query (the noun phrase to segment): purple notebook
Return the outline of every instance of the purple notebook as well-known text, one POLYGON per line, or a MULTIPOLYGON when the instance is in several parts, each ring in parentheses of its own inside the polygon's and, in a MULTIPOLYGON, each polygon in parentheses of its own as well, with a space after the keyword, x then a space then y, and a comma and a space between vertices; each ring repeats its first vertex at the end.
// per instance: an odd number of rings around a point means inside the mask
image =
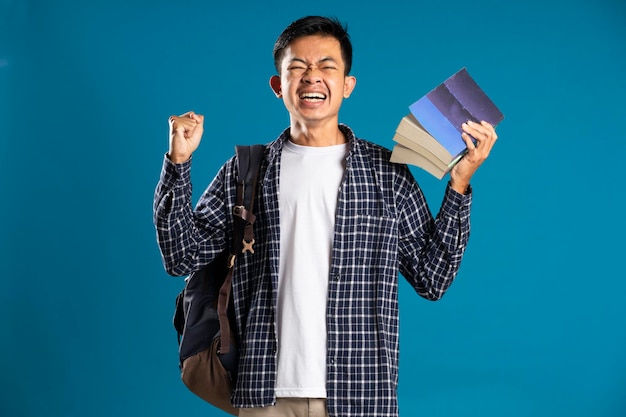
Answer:
POLYGON ((466 147, 460 135, 462 131, 461 124, 469 120, 479 122, 483 120, 495 126, 505 118, 501 112, 471 77, 465 67, 460 70, 409 107, 411 112, 428 132, 449 151, 451 155, 456 156, 464 152, 466 147))

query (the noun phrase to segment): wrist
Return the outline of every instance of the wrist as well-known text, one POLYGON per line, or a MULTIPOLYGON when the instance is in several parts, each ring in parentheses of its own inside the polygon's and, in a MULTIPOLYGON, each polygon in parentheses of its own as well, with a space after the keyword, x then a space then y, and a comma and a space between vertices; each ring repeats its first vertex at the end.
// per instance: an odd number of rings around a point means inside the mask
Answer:
POLYGON ((454 190, 460 194, 465 195, 469 193, 470 187, 469 181, 464 181, 456 180, 452 177, 450 180, 450 187, 454 190))
POLYGON ((180 164, 185 162, 189 160, 191 156, 192 155, 172 155, 169 151, 166 155, 169 160, 173 163, 176 164, 180 164))

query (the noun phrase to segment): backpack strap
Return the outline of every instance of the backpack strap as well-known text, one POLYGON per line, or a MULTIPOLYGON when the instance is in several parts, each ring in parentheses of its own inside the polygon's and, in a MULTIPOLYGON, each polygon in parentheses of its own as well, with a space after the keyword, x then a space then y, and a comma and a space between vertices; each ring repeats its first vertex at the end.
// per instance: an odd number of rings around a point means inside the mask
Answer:
POLYGON ((254 204, 256 193, 258 176, 265 149, 265 145, 253 145, 251 146, 237 146, 236 149, 238 162, 239 166, 237 178, 237 203, 233 209, 234 223, 239 226, 233 235, 236 239, 233 240, 231 254, 245 253, 247 251, 254 253, 253 247, 254 239, 252 226, 256 218, 254 214, 254 204), (243 230, 243 235, 237 234, 243 230))
POLYGON ((228 307, 230 300, 233 273, 235 261, 238 254, 247 252, 254 253, 253 245, 254 241, 253 225, 257 217, 253 213, 258 177, 265 149, 265 145, 253 145, 249 146, 237 145, 236 150, 238 166, 237 175, 237 192, 236 203, 233 209, 233 231, 231 245, 231 251, 228 262, 228 271, 223 284, 219 289, 218 304, 218 314, 220 326, 220 353, 225 354, 230 352, 231 330, 228 319, 228 307))

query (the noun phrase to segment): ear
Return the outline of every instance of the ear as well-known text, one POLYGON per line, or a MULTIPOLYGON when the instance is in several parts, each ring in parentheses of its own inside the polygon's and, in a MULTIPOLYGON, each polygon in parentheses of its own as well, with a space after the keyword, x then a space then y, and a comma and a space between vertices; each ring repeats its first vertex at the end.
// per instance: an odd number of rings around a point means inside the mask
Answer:
POLYGON ((345 98, 349 98, 356 85, 356 77, 352 76, 346 76, 344 82, 344 90, 343 97, 345 98))
POLYGON ((276 97, 281 98, 282 96, 282 92, 280 76, 275 75, 270 78, 269 83, 271 88, 276 96, 276 97))

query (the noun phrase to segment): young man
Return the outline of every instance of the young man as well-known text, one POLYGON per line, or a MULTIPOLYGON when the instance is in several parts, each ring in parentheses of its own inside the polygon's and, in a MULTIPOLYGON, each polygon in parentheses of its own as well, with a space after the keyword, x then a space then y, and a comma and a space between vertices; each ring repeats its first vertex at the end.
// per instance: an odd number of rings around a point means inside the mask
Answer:
MULTIPOLYGON (((488 155, 497 137, 494 130, 488 123, 466 123, 462 137, 470 150, 452 170, 439 214, 433 219, 420 188, 405 165, 389 163, 390 151, 356 137, 350 128, 337 122, 342 101, 354 91, 356 80, 350 73, 352 50, 346 29, 335 19, 312 16, 297 20, 283 31, 273 49, 278 74, 270 78, 270 87, 289 111, 290 125, 277 139, 267 145, 256 204, 255 253, 242 256, 236 267, 233 287, 240 351, 238 378, 232 400, 242 416, 301 416, 308 415, 333 416, 397 416, 398 342, 398 271, 425 298, 436 301, 444 294, 456 275, 468 240, 471 197, 470 178, 488 155)), ((192 112, 170 118, 170 145, 155 195, 154 218, 166 270, 173 275, 185 275, 208 264, 229 242, 230 210, 234 204, 236 164, 232 158, 220 170, 196 206, 192 210, 190 173, 191 155, 199 145, 203 131, 203 116, 192 112)))

